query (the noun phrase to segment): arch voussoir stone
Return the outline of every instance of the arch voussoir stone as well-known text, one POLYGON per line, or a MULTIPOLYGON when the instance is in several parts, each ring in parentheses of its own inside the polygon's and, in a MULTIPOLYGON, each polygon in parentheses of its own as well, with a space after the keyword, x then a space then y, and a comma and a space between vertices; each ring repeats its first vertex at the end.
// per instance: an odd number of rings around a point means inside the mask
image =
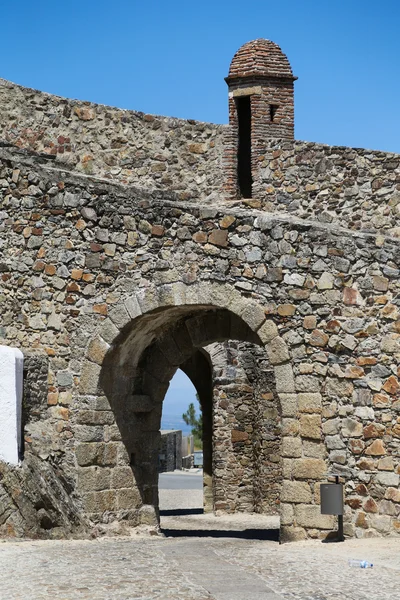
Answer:
POLYGON ((288 347, 284 340, 281 337, 277 336, 268 343, 266 345, 267 352, 269 360, 272 365, 276 365, 288 362, 290 359, 290 355, 288 347))
POLYGON ((261 341, 265 344, 269 343, 273 339, 278 336, 278 329, 275 323, 271 319, 267 319, 263 324, 257 331, 257 333, 261 341))
POLYGON ((110 347, 110 345, 99 335, 90 341, 87 351, 86 356, 89 361, 96 363, 100 366, 103 362, 104 358, 110 347))

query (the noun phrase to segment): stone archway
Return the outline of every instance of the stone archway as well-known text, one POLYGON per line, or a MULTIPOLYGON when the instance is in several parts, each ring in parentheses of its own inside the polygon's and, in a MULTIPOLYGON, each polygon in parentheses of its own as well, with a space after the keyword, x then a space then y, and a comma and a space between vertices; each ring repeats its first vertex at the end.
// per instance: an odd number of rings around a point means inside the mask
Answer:
MULTIPOLYGON (((285 343, 278 335, 277 327, 271 319, 267 319, 262 306, 255 301, 244 297, 233 286, 205 283, 200 285, 175 284, 149 288, 125 299, 117 305, 96 336, 89 344, 80 382, 80 394, 99 395, 109 403, 115 419, 114 440, 122 443, 124 449, 118 450, 123 457, 122 464, 111 473, 119 486, 115 496, 109 494, 114 504, 107 507, 107 493, 101 502, 87 505, 87 512, 99 516, 101 509, 134 523, 157 519, 158 500, 156 458, 158 446, 162 402, 171 379, 177 368, 190 359, 194 352, 212 343, 228 340, 238 340, 266 347, 268 358, 274 369, 276 390, 281 404, 293 402, 294 380, 288 349, 285 343)), ((90 484, 82 489, 89 495, 90 484)), ((99 474, 93 474, 95 487, 99 474)), ((83 472, 84 480, 90 481, 83 472)))

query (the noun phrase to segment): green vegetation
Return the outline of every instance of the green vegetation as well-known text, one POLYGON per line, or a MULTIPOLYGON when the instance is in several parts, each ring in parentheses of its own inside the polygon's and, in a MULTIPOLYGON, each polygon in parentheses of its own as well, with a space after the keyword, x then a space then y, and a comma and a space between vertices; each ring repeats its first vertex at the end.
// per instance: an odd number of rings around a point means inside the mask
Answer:
POLYGON ((187 411, 181 415, 185 423, 191 427, 191 432, 194 437, 194 445, 196 449, 202 449, 202 419, 201 408, 200 410, 200 414, 198 417, 196 414, 196 410, 194 404, 190 403, 187 411))

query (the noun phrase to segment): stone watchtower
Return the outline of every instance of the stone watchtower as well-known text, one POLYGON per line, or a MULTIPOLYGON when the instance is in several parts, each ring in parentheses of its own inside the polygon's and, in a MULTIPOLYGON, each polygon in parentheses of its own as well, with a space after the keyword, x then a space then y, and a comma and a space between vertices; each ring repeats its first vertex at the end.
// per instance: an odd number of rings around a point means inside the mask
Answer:
POLYGON ((226 190, 230 198, 253 198, 253 185, 256 181, 259 159, 265 152, 268 140, 272 138, 287 140, 294 140, 294 82, 297 78, 293 76, 289 61, 278 45, 266 39, 257 39, 243 45, 234 56, 231 63, 228 76, 225 80, 229 88, 229 118, 230 130, 228 134, 225 154, 226 190))

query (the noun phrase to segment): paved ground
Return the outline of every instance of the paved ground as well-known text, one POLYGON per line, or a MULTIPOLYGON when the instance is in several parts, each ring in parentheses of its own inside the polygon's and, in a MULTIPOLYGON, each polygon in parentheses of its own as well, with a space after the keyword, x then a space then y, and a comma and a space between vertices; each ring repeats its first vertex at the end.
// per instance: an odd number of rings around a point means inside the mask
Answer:
MULTIPOLYGON (((198 514, 184 513, 180 517, 164 516, 160 522, 167 536, 151 536, 135 529, 130 537, 101 539, 89 541, 32 541, 0 543, 0 600, 285 600, 400 600, 400 539, 394 538, 346 541, 340 544, 325 544, 315 541, 281 545, 273 541, 278 523, 276 517, 260 519, 254 516, 216 517, 198 514), (374 562, 374 568, 366 570, 347 566, 349 558, 360 558, 374 562)), ((187 507, 188 500, 198 512, 201 505, 201 490, 160 490, 161 505, 165 511, 187 507)))
POLYGON ((129 538, 82 541, 11 542, 0 543, 0 600, 170 600, 174 599, 195 600, 396 600, 400 597, 400 539, 356 540, 334 545, 315 542, 281 545, 271 541, 200 538, 143 538, 137 536, 129 538), (347 565, 348 559, 360 557, 373 561, 376 565, 370 570, 352 568, 347 565))

